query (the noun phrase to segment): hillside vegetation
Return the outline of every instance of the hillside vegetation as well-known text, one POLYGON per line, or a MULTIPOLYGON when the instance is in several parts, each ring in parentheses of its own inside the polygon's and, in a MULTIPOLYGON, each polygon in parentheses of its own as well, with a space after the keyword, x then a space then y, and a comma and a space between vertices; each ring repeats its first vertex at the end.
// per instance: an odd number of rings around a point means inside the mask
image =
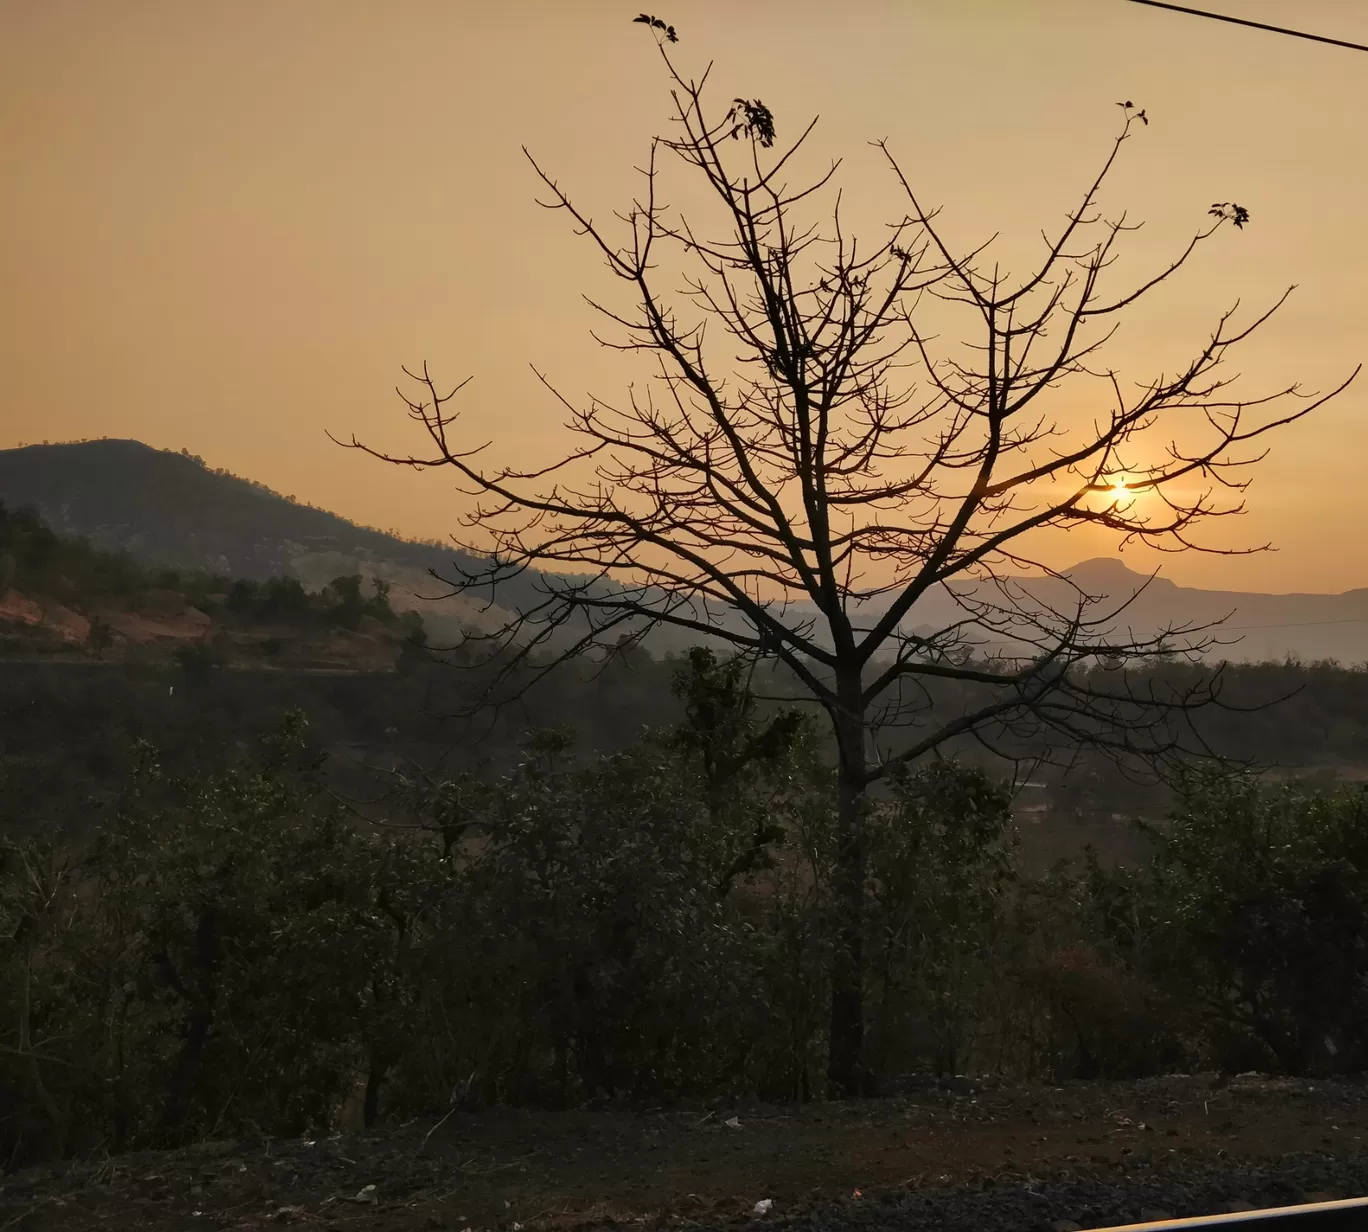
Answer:
POLYGON ((359 575, 340 575, 312 593, 293 577, 231 580, 205 571, 144 564, 126 552, 101 549, 82 537, 56 534, 33 509, 10 510, 0 501, 0 653, 8 657, 43 656, 155 660, 171 657, 187 665, 270 663, 278 665, 366 670, 391 670, 408 639, 422 642, 422 621, 414 612, 399 617, 390 606, 387 583, 377 578, 367 589, 359 575))
MULTIPOLYGON (((495 629, 514 612, 526 612, 545 601, 545 576, 532 570, 472 594, 454 595, 449 582, 478 563, 445 544, 414 541, 352 522, 205 463, 187 451, 158 450, 133 440, 98 440, 0 450, 0 497, 12 508, 31 506, 58 533, 86 538, 95 547, 181 570, 264 583, 273 578, 294 578, 308 590, 320 591, 336 576, 359 575, 369 588, 377 579, 387 586, 394 611, 420 613, 435 644, 452 644, 466 628, 495 629)), ((1136 629, 1225 621, 1220 645, 1212 655, 1240 661, 1278 660, 1290 654, 1314 661, 1332 658, 1351 664, 1368 661, 1368 589, 1333 595, 1273 595, 1193 589, 1128 569, 1119 558, 1083 561, 1065 572, 1090 593, 1105 595, 1118 606, 1142 591, 1126 608, 1125 620, 1136 629)), ((914 623, 923 628, 941 627, 958 619, 959 607, 948 594, 934 589, 920 601, 914 623)), ((697 637, 680 630, 656 629, 644 644, 656 656, 685 653, 697 637)), ((1070 601, 1062 583, 1022 579, 1022 584, 1046 604, 1070 601)), ((573 622, 552 645, 587 631, 573 622)))
MULTIPOLYGON (((544 600, 536 571, 508 578, 478 596, 454 596, 445 580, 477 564, 469 556, 436 542, 419 542, 355 523, 207 463, 186 451, 158 450, 134 440, 103 439, 0 450, 0 497, 12 508, 31 507, 58 533, 87 539, 96 548, 188 572, 262 583, 292 577, 310 590, 321 590, 333 577, 359 575, 368 585, 382 581, 394 611, 419 613, 436 643, 455 643, 465 629, 496 627, 513 611, 525 611, 544 600)), ((681 638, 664 635, 654 639, 657 653, 687 649, 681 638)))

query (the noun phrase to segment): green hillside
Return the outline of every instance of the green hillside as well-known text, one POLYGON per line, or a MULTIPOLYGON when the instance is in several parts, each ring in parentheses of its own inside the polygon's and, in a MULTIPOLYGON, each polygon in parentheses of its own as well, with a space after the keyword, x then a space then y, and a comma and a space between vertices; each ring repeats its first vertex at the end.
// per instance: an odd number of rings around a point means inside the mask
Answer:
POLYGON ((293 560, 303 554, 332 552, 392 561, 423 569, 449 568, 457 553, 437 545, 414 543, 297 502, 258 483, 209 467, 197 456, 153 448, 134 440, 107 439, 64 444, 32 445, 0 452, 0 496, 10 508, 33 506, 56 532, 88 537, 96 546, 168 565, 259 581, 291 573, 293 560))
POLYGON ((395 613, 383 578, 366 585, 359 574, 340 574, 312 591, 290 576, 232 579, 197 569, 143 563, 128 553, 99 547, 83 537, 56 533, 33 508, 9 509, 0 499, 0 658, 48 657, 152 660, 198 656, 207 662, 258 662, 362 670, 384 670, 393 666, 407 640, 422 639, 422 620, 414 613, 395 613))

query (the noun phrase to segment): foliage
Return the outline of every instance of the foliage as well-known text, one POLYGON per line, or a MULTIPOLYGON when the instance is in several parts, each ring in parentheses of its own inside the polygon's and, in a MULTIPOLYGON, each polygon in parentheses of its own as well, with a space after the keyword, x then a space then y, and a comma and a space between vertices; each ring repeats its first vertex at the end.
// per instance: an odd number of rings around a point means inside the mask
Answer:
POLYGON ((487 853, 470 868, 463 928, 487 939, 460 984, 503 1002, 508 1024, 483 1074, 487 1095, 538 1096, 537 1077, 552 1084, 557 1101, 568 1099, 572 1084, 588 1095, 664 1089, 707 1091, 729 1084, 741 1059, 728 1054, 739 1040, 762 1032, 765 1010, 747 930, 713 891, 717 873, 700 847, 688 802, 666 764, 639 754, 619 754, 583 771, 560 766, 564 745, 552 735, 535 742, 523 767, 505 783, 481 825, 487 853))
POLYGON ((151 747, 141 747, 118 815, 90 842, 76 866, 56 861, 42 840, 10 845, 4 883, 3 932, 15 939, 6 966, 8 997, 22 1008, 7 1085, 21 1093, 5 1130, 7 1137, 89 1149, 91 1132, 117 1150, 138 1142, 184 1141, 232 1128, 297 1133, 331 1123, 357 1069, 374 1068, 404 1045, 405 1001, 400 991, 409 935, 425 890, 416 852, 346 824, 337 809, 308 796, 296 778, 304 752, 300 718, 292 715, 258 766, 195 781, 164 780, 151 747))
POLYGON ((1010 932, 1020 955, 1011 979, 1021 988, 1028 1013, 1019 1026, 1027 1049, 1015 1062, 1041 1074, 1086 1079, 1124 1079, 1187 1070, 1200 1056, 1199 1028, 1194 1022, 1186 989, 1165 979, 1169 973, 1156 960, 1149 929, 1148 884, 1143 873, 1129 868, 1104 868, 1089 847, 1080 873, 1062 865, 1022 886, 1010 932))
MULTIPOLYGON (((515 764, 481 773, 391 774, 399 789, 371 822, 342 805, 302 715, 294 712, 245 759, 220 768, 168 770, 150 742, 134 743, 124 786, 107 819, 82 838, 10 837, 0 849, 0 1153, 15 1160, 259 1133, 294 1134, 446 1111, 455 1100, 570 1105, 595 1097, 813 1097, 827 1063, 830 954, 843 923, 832 897, 838 842, 835 777, 807 719, 756 698, 749 664, 700 650, 668 666, 681 718, 613 751, 580 750, 562 729, 530 734, 515 764)), ((899 772, 869 805, 865 924, 870 1062, 886 1086, 917 1073, 995 1072, 1023 1077, 1127 1077, 1199 1065, 1315 1072, 1364 1062, 1366 793, 1189 774, 1148 867, 1105 868, 1097 858, 1035 878, 1023 874, 1008 788, 983 769, 940 759, 899 772)))
POLYGON ((984 994, 996 975, 994 957, 1001 951, 1006 913, 1004 908, 1014 875, 1012 857, 1015 840, 1010 793, 981 772, 936 760, 914 773, 902 772, 894 779, 890 800, 874 813, 869 868, 873 883, 871 962, 877 972, 878 1032, 870 1042, 879 1069, 915 1068, 929 1058, 936 1073, 959 1074, 970 1054, 984 994))
POLYGON ((735 790, 755 771, 781 774, 797 755, 812 757, 814 750, 814 730, 809 715, 793 707, 780 709, 766 724, 757 722, 755 697, 749 686, 754 665, 739 657, 723 659, 707 648, 695 647, 673 677, 671 688, 685 706, 685 719, 668 742, 691 762, 698 776, 710 831, 708 847, 722 854, 716 882, 719 894, 724 897, 736 878, 775 867, 771 847, 787 837, 769 809, 756 810, 746 792, 735 790), (747 824, 740 816, 748 810, 754 813, 753 824, 747 824))
POLYGON ((64 601, 89 597, 129 595, 150 588, 154 574, 125 554, 99 550, 82 538, 57 535, 32 508, 7 509, 0 500, 0 595, 12 587, 26 594, 48 596, 64 601))
POLYGON ((140 745, 115 816, 67 854, 48 840, 14 840, 0 878, 6 938, 3 1022, 20 1024, 0 1055, 0 1079, 14 1096, 3 1132, 11 1150, 40 1154, 257 1131, 296 1133, 333 1125, 359 1083, 368 1122, 387 1109, 430 1110, 441 1093, 460 1090, 483 1099, 568 1103, 597 1094, 809 1093, 822 1061, 822 973, 829 950, 830 785, 804 738, 805 724, 785 712, 762 721, 736 668, 699 653, 677 668, 677 690, 692 701, 680 729, 655 732, 624 752, 584 759, 554 730, 530 738, 522 762, 494 782, 469 776, 406 785, 416 828, 375 828, 347 818, 319 786, 298 715, 249 762, 222 773, 176 777, 163 772, 150 745, 140 745))
MULTIPOLYGON (((358 574, 336 577, 321 593, 311 594, 295 577, 275 576, 259 582, 245 577, 230 582, 203 572, 144 565, 127 554, 99 549, 83 538, 55 533, 31 507, 8 511, 0 501, 0 598, 12 587, 29 596, 55 599, 90 616, 90 629, 85 644, 98 659, 115 641, 106 606, 138 607, 157 598, 155 592, 170 592, 221 621, 239 626, 282 625, 301 630, 334 627, 356 630, 367 616, 390 625, 402 624, 410 637, 421 631, 421 618, 412 612, 399 617, 389 605, 390 584, 383 577, 373 577, 369 596, 363 593, 363 578, 358 574)), ((206 646, 188 646, 174 656, 188 675, 201 679, 213 652, 206 646)))
POLYGON ((360 575, 345 575, 332 579, 321 596, 331 621, 346 629, 358 629, 363 617, 369 616, 391 623, 396 617, 388 603, 389 583, 377 576, 373 581, 373 595, 367 599, 362 592, 363 581, 360 575))
POLYGON ((1166 964, 1201 1004, 1213 1055, 1230 1066, 1271 1068, 1293 1073, 1359 1071, 1368 1061, 1368 787, 1360 785, 1323 789, 1306 782, 1265 783, 1247 775, 1190 772, 1179 785, 1179 802, 1162 833, 1153 873, 1153 910, 1166 964))

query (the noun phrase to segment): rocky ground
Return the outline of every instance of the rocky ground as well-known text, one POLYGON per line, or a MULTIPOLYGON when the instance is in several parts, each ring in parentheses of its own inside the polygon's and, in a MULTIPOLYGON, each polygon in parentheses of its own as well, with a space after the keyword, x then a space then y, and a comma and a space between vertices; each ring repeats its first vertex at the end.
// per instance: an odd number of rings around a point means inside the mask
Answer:
POLYGON ((373 1232, 564 1232, 633 1224, 659 1228, 896 1229, 911 1232, 1036 1232, 1368 1194, 1368 1086, 1354 1083, 1186 1075, 1127 1083, 1035 1087, 989 1083, 914 1087, 898 1098, 796 1107, 590 1108, 564 1113, 454 1111, 445 1119, 320 1140, 210 1143, 187 1149, 89 1160, 0 1176, 0 1232, 243 1230, 290 1225, 373 1232))

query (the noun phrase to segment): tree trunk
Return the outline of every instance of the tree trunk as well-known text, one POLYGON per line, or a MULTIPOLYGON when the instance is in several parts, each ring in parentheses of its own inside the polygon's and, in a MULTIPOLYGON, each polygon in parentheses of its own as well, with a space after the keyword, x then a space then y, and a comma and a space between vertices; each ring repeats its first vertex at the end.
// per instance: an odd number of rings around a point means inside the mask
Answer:
POLYGON ((840 760, 838 791, 838 838, 836 867, 833 883, 836 917, 836 942, 832 957, 828 1076, 829 1093, 836 1098, 855 1098, 867 1093, 869 1084, 864 1062, 864 1001, 863 997, 866 854, 864 830, 865 783, 864 740, 864 717, 858 702, 859 680, 852 687, 840 690, 847 704, 836 725, 840 760))
POLYGON ((374 1128, 378 1121, 379 1096, 388 1068, 387 1064, 377 1054, 373 1053, 369 1065, 363 1103, 363 1127, 368 1130, 374 1128))
POLYGON ((168 1085, 168 1092, 161 1119, 161 1128, 164 1133, 174 1133, 181 1130, 187 1114, 193 1087, 213 1024, 217 988, 216 981, 222 953, 218 910, 212 903, 201 909, 196 932, 194 984, 189 987, 179 978, 165 950, 160 957, 165 975, 177 992, 188 1004, 188 1017, 183 1029, 182 1045, 168 1085))

